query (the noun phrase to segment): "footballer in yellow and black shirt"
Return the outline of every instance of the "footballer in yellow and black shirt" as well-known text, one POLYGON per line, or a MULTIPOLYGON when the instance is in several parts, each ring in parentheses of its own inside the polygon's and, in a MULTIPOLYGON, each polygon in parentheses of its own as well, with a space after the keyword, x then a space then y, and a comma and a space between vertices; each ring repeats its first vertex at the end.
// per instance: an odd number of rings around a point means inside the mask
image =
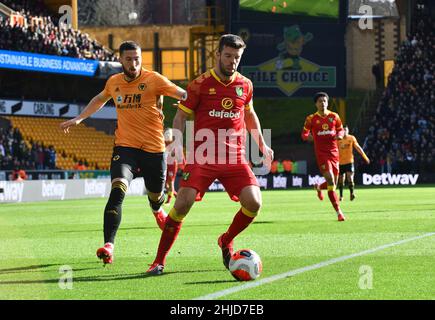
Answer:
POLYGON ((123 72, 109 78, 103 91, 93 98, 80 115, 73 119, 63 122, 60 126, 67 133, 70 127, 76 125, 103 107, 108 100, 112 98, 116 107, 117 117, 117 128, 115 134, 115 144, 112 157, 111 168, 112 189, 104 213, 104 246, 97 250, 97 256, 105 263, 112 263, 115 236, 121 221, 122 204, 130 182, 137 176, 143 177, 147 191, 149 202, 159 227, 163 229, 167 213, 161 207, 164 201, 164 188, 166 176, 165 144, 163 134, 163 108, 162 97, 166 95, 182 101, 186 99, 186 91, 176 85, 158 73, 142 68, 141 51, 139 45, 131 41, 121 43, 119 50, 123 72))
POLYGON ((349 130, 347 126, 344 126, 344 134, 343 139, 338 141, 339 151, 339 179, 338 183, 340 195, 340 201, 344 200, 343 199, 343 190, 346 178, 350 192, 350 199, 352 202, 355 198, 354 189, 354 159, 353 152, 354 148, 363 158, 366 163, 370 163, 370 161, 363 150, 358 143, 355 137, 349 134, 349 130))

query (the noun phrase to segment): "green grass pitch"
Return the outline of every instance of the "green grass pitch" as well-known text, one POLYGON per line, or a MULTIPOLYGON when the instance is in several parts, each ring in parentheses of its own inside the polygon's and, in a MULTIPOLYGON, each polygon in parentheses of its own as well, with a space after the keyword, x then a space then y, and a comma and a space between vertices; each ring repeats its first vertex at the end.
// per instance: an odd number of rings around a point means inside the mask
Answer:
MULTIPOLYGON (((157 277, 144 277, 144 273, 154 258, 160 235, 145 197, 126 197, 122 223, 117 235, 114 264, 104 267, 94 254, 102 244, 103 209, 107 199, 98 199, 17 204, 1 204, 0 209, 0 299, 151 299, 167 300, 196 298, 240 285, 223 266, 217 242, 218 236, 226 230, 238 208, 238 204, 231 201, 225 193, 208 193, 202 202, 196 203, 186 219, 178 239, 169 255, 164 275, 157 277), (61 270, 64 265, 72 270, 72 284, 64 281, 65 274, 61 270)), ((347 190, 342 207, 348 219, 344 222, 338 222, 327 197, 321 203, 312 190, 266 191, 262 192, 264 205, 256 221, 235 240, 235 248, 252 248, 261 256, 264 268, 261 277, 256 281, 297 269, 435 231, 435 187, 396 188, 361 188, 356 190, 357 199, 350 203, 347 190)), ((394 246, 225 296, 220 299, 276 299, 280 300, 317 299, 435 299, 435 235, 394 246)))

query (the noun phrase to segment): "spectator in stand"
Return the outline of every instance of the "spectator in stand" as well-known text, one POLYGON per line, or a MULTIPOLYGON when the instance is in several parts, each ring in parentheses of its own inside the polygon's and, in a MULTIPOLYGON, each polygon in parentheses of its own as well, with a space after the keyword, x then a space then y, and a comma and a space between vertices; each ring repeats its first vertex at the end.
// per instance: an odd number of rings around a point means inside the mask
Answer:
POLYGON ((37 170, 44 170, 45 154, 43 149, 42 146, 38 146, 37 153, 37 157, 36 166, 37 170))
POLYGON ((5 147, 3 145, 3 141, 1 137, 0 139, 0 160, 4 158, 6 156, 5 147))
POLYGON ((273 174, 277 173, 278 165, 279 162, 277 160, 273 160, 271 164, 271 167, 270 172, 273 174))
POLYGON ((291 160, 286 159, 282 162, 284 169, 284 171, 287 173, 291 173, 293 168, 293 164, 291 160))
POLYGON ((284 167, 282 162, 281 159, 278 159, 277 168, 277 173, 281 174, 284 173, 284 167))
POLYGON ((29 149, 24 141, 20 132, 17 128, 13 128, 9 126, 10 127, 4 128, 0 128, 0 168, 3 170, 11 170, 17 168, 24 168, 27 170, 34 170, 36 167, 36 157, 33 149, 29 149))
POLYGON ((12 180, 18 182, 23 181, 27 179, 27 175, 25 171, 26 170, 21 169, 12 171, 12 180))
POLYGON ((48 149, 48 169, 56 169, 56 152, 53 146, 51 144, 48 149))
POLYGON ((75 164, 74 169, 75 170, 87 170, 87 168, 84 164, 82 160, 79 160, 78 163, 75 164))

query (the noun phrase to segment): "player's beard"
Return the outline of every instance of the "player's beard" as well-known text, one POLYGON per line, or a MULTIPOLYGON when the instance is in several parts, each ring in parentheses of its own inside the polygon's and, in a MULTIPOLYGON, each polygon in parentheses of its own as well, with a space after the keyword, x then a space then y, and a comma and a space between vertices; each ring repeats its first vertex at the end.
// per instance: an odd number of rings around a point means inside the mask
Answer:
POLYGON ((222 74, 227 77, 232 77, 235 71, 233 72, 234 71, 229 71, 225 69, 224 65, 221 60, 220 58, 219 60, 219 67, 221 74, 222 74))
POLYGON ((135 79, 139 74, 139 72, 135 71, 137 70, 131 71, 131 70, 124 67, 124 65, 122 65, 122 68, 125 75, 130 79, 135 79))

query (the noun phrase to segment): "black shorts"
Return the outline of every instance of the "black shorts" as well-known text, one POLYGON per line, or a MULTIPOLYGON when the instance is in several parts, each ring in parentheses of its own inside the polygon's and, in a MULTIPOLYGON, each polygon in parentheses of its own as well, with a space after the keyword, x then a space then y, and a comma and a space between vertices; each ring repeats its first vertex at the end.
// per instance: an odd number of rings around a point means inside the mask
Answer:
POLYGON ((354 163, 347 163, 349 164, 339 165, 339 170, 340 174, 343 174, 347 172, 351 172, 353 173, 355 172, 354 167, 354 163))
POLYGON ((116 146, 113 150, 110 172, 111 172, 111 179, 121 178, 126 179, 130 183, 135 177, 143 177, 147 191, 158 193, 163 192, 166 178, 166 157, 164 153, 152 153, 146 152, 140 149, 128 147, 116 146))

